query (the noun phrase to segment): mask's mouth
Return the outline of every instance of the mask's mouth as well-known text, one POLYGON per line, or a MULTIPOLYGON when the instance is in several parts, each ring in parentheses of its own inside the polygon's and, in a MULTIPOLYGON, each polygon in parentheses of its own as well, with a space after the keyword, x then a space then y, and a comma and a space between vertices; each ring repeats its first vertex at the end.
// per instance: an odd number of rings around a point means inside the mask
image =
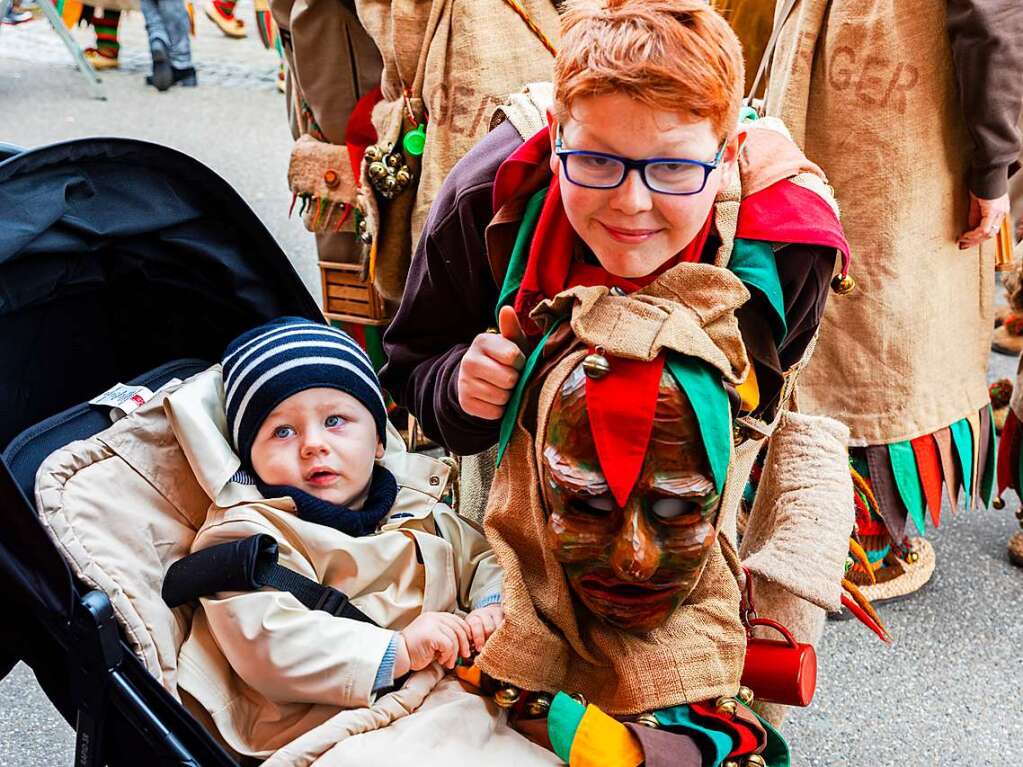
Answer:
POLYGON ((579 587, 592 596, 602 601, 617 602, 640 602, 661 601, 671 597, 678 588, 678 584, 673 581, 668 582, 656 578, 650 581, 638 583, 624 581, 610 574, 588 574, 579 579, 579 587))

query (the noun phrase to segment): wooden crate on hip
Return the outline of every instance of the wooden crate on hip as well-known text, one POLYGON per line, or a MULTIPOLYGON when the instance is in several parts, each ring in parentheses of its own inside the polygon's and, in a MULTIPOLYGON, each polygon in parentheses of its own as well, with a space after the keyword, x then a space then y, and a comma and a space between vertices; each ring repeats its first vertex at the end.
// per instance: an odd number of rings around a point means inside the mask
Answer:
POLYGON ((382 326, 387 324, 390 318, 384 301, 369 279, 361 279, 362 267, 356 264, 350 264, 320 261, 324 313, 328 319, 367 325, 382 326))

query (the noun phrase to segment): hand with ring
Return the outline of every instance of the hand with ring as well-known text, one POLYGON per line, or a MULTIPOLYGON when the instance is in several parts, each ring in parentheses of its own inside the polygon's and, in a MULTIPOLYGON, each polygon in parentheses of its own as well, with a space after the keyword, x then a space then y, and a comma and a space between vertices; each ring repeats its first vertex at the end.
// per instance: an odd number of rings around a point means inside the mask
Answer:
POLYGON ((960 249, 972 248, 997 235, 1003 219, 1010 211, 1010 201, 1007 193, 995 199, 986 199, 978 198, 971 191, 968 222, 970 228, 959 237, 958 244, 960 249))

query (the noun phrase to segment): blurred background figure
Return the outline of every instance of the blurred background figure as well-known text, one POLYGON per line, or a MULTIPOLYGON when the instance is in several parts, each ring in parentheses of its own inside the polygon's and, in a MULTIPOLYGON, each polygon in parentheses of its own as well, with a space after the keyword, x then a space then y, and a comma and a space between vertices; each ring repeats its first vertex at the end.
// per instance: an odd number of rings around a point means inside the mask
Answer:
POLYGON ((7 25, 15 25, 30 21, 34 18, 32 12, 24 8, 21 2, 16 0, 10 7, 0 22, 7 25))
POLYGON ((159 90, 164 91, 176 84, 191 88, 197 85, 196 73, 192 63, 189 38, 191 27, 191 18, 183 0, 140 0, 146 23, 146 27, 153 64, 153 72, 145 81, 159 90))
POLYGON ((801 381, 800 407, 840 419, 851 428, 851 464, 857 476, 857 531, 870 560, 872 573, 856 564, 848 575, 874 603, 908 596, 928 582, 935 565, 933 548, 923 536, 928 515, 933 526, 940 524, 943 487, 954 510, 959 502, 967 509, 990 502, 994 469, 994 436, 986 377, 993 319, 993 238, 1009 208, 1008 175, 1021 150, 1017 125, 1023 100, 1023 5, 1017 0, 923 0, 909 4, 890 0, 782 0, 779 5, 782 27, 766 97, 767 113, 783 119, 809 158, 824 168, 836 193, 859 287, 848 295, 828 302, 817 351, 801 381))

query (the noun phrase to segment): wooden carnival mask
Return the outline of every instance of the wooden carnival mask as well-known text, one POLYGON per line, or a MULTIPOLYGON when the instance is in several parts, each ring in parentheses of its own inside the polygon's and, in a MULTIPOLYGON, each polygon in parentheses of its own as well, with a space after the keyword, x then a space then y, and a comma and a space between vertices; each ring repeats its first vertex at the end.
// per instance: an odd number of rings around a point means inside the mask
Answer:
MULTIPOLYGON (((658 366, 650 383, 657 388, 652 423, 634 474, 624 491, 602 467, 595 434, 609 426, 594 425, 597 414, 587 404, 587 378, 580 363, 565 380, 552 404, 542 456, 542 469, 549 502, 546 530, 547 542, 563 569, 574 594, 595 616, 616 627, 633 632, 647 632, 662 624, 695 586, 714 541, 719 495, 709 464, 698 420, 688 399, 668 370, 658 366)), ((618 463, 605 460, 616 473, 618 463)))

